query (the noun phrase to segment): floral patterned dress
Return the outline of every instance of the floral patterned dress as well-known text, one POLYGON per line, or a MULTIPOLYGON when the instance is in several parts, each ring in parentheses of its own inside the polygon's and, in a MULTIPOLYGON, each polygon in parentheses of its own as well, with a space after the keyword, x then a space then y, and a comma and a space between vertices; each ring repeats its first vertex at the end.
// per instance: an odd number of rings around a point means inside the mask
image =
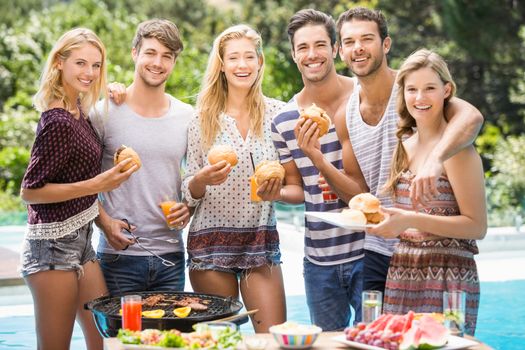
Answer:
POLYGON ((274 208, 271 202, 252 202, 250 198, 250 178, 254 172, 253 165, 265 160, 278 160, 278 155, 271 138, 271 118, 284 103, 273 99, 265 98, 265 112, 262 138, 257 138, 249 132, 245 140, 237 129, 235 119, 225 114, 221 116, 222 129, 211 146, 228 144, 233 147, 238 157, 238 163, 231 171, 226 182, 216 186, 207 186, 204 197, 197 200, 191 197, 188 185, 193 176, 203 167, 208 164, 207 153, 203 147, 198 117, 193 119, 189 127, 188 138, 187 170, 183 182, 183 190, 189 205, 196 207, 189 230, 187 249, 188 253, 188 265, 194 269, 206 269, 210 267, 232 269, 247 269, 273 263, 280 263, 279 237, 277 232, 274 208))

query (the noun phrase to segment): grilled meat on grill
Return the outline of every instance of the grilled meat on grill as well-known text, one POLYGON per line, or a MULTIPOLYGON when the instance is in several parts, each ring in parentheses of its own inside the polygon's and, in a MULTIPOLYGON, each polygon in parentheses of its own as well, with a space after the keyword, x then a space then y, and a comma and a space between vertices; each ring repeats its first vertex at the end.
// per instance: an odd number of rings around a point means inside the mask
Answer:
POLYGON ((208 310, 208 306, 205 306, 211 301, 207 300, 204 300, 198 297, 193 297, 185 296, 180 299, 168 297, 162 294, 155 294, 146 298, 143 302, 143 306, 148 307, 153 307, 158 304, 167 305, 172 304, 178 307, 184 307, 189 306, 195 311, 204 311, 208 310))
POLYGON ((152 307, 154 306, 165 299, 164 295, 160 294, 156 294, 150 296, 145 299, 144 300, 142 304, 144 305, 142 306, 152 307))

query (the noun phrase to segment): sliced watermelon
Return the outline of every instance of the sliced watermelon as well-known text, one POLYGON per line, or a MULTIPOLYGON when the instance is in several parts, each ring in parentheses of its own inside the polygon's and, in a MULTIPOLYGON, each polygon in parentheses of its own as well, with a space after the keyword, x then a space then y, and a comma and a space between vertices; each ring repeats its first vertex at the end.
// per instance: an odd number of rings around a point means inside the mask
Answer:
POLYGON ((367 330, 375 331, 380 330, 384 330, 388 322, 392 319, 394 315, 390 314, 384 314, 367 326, 367 330))
POLYGON ((403 338, 399 348, 401 350, 416 350, 414 349, 425 350, 436 349, 445 346, 449 337, 449 332, 443 325, 439 323, 433 318, 429 316, 424 316, 418 321, 412 323, 412 327, 407 332, 403 334, 403 338))
POLYGON ((414 319, 415 314, 413 311, 409 311, 405 316, 405 323, 403 327, 402 333, 404 333, 410 329, 412 325, 412 323, 414 319))

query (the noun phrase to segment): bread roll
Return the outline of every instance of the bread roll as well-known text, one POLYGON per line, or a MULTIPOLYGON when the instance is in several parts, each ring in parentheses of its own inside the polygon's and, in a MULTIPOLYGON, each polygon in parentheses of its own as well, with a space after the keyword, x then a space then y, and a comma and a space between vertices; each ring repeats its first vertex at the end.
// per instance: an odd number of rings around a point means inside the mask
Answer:
POLYGON ((229 145, 218 145, 211 148, 208 153, 208 160, 211 165, 213 165, 223 160, 227 161, 231 166, 235 166, 238 162, 238 158, 233 148, 229 145))
POLYGON ((139 155, 130 147, 128 147, 124 145, 123 145, 117 149, 114 155, 114 165, 116 165, 129 157, 133 160, 130 162, 121 169, 121 172, 124 172, 128 170, 135 164, 140 168, 142 164, 139 155))
POLYGON ((341 213, 344 221, 348 224, 359 225, 363 225, 367 224, 367 219, 364 213, 359 210, 353 209, 344 209, 341 213))
POLYGON ((376 212, 374 213, 366 213, 365 215, 369 224, 376 224, 381 222, 384 218, 383 214, 380 212, 376 212))
POLYGON ((349 204, 349 208, 359 210, 366 214, 369 213, 377 213, 380 207, 380 203, 379 199, 370 193, 362 193, 355 196, 350 200, 349 204))
POLYGON ((275 178, 279 179, 281 182, 284 178, 285 174, 285 170, 283 166, 277 161, 261 161, 256 167, 254 175, 255 181, 258 186, 270 179, 275 178))
POLYGON ((320 137, 326 134, 330 128, 331 120, 324 110, 313 103, 312 105, 300 111, 300 116, 307 119, 310 119, 316 123, 317 123, 319 130, 319 137, 320 137))

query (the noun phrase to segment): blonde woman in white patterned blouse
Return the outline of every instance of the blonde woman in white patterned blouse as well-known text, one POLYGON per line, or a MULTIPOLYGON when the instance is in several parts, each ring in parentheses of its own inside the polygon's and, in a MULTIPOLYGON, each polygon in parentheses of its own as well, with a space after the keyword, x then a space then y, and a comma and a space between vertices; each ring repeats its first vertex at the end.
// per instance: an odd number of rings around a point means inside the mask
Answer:
MULTIPOLYGON (((261 38, 256 31, 245 25, 237 25, 227 29, 215 39, 197 106, 198 115, 190 124, 188 138, 187 171, 183 183, 184 192, 190 206, 196 207, 188 237, 188 256, 189 274, 192 286, 196 292, 209 293, 238 298, 240 292, 247 309, 260 309, 251 319, 256 332, 267 332, 270 326, 286 321, 286 309, 280 257, 279 240, 272 202, 251 202, 250 197, 250 179, 254 171, 254 165, 264 160, 277 160, 278 156, 271 139, 271 118, 284 103, 263 96, 261 87, 264 65, 261 38), (235 151, 240 162, 233 168, 225 160, 210 166, 207 157, 208 151, 214 145, 230 145, 235 151)), ((261 190, 270 195, 280 189, 280 184, 272 180, 263 185, 261 190)))

